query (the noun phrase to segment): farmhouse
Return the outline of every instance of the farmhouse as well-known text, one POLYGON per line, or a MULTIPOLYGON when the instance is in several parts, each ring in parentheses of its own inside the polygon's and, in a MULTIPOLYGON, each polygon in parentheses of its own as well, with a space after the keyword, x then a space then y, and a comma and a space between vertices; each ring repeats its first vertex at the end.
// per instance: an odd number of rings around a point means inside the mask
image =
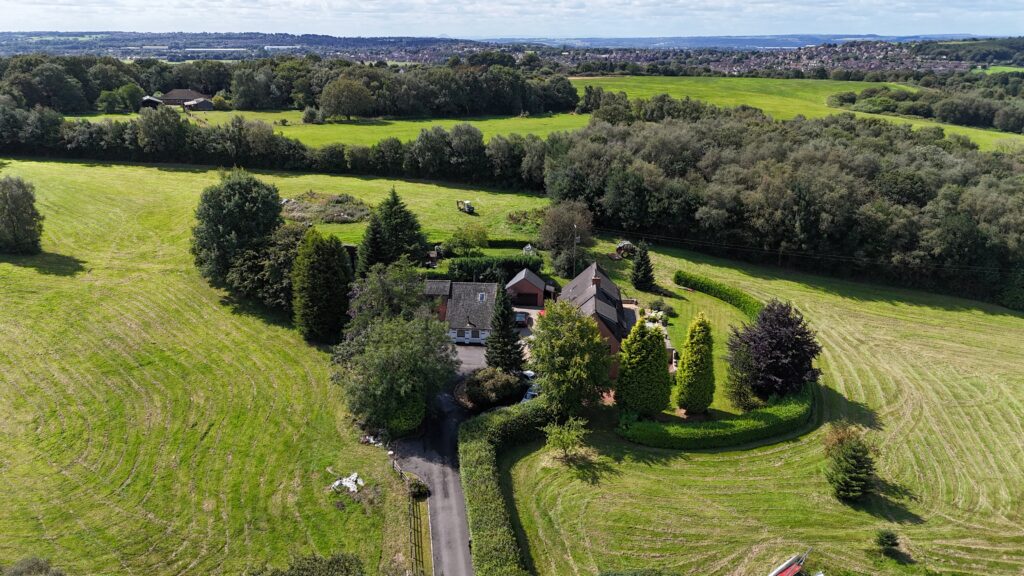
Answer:
POLYGON ((159 98, 163 104, 173 106, 183 106, 190 102, 201 99, 210 100, 210 96, 198 92, 190 89, 174 89, 169 91, 159 98))
POLYGON ((490 334, 494 306, 499 288, 497 283, 453 282, 445 280, 427 280, 424 289, 424 294, 429 298, 436 299, 437 312, 440 319, 448 323, 450 339, 457 344, 484 344, 490 334))
MULTIPOLYGON (((596 320, 601 334, 608 341, 610 353, 615 356, 620 350, 621 342, 628 334, 636 320, 636 312, 634 308, 624 306, 620 290, 597 263, 593 263, 562 289, 560 299, 572 302, 583 314, 596 320)), ((610 370, 612 378, 617 377, 618 367, 615 362, 610 370)))

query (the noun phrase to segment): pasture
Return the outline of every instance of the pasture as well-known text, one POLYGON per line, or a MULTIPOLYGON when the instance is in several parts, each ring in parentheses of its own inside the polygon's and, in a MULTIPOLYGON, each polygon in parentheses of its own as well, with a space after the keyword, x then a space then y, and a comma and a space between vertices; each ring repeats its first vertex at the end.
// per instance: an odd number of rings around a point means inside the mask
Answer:
MULTIPOLYGON (((566 468, 538 443, 513 450, 502 459, 506 483, 533 568, 540 575, 594 574, 604 570, 658 566, 678 573, 763 574, 789 556, 813 546, 812 564, 830 574, 923 574, 926 568, 944 574, 1020 574, 1024 566, 1024 428, 1024 347, 1024 315, 977 302, 733 263, 659 246, 652 254, 660 285, 672 289, 671 272, 682 267, 737 286, 761 298, 775 296, 793 301, 807 316, 823 344, 820 416, 825 422, 845 418, 867 425, 877 446, 882 494, 855 508, 835 501, 823 474, 822 428, 766 446, 692 453, 648 448, 627 443, 605 429, 587 439, 594 459, 576 468, 566 468), (883 558, 872 551, 872 537, 878 528, 893 528, 906 540, 909 556, 901 562, 883 558)), ((693 303, 676 322, 685 327, 691 310, 709 305, 688 292, 679 296, 693 303)), ((620 269, 616 278, 626 287, 629 279, 620 269)))
MULTIPOLYGON (((232 303, 198 276, 188 250, 194 209, 202 189, 218 180, 213 169, 0 160, 0 176, 21 176, 36 184, 39 208, 45 217, 44 254, 31 257, 0 256, 0 475, 5 500, 0 510, 0 565, 31 555, 48 557, 71 574, 239 574, 245 567, 266 562, 280 565, 296 554, 347 551, 358 554, 371 572, 409 549, 406 495, 381 449, 361 446, 336 386, 330 383, 329 354, 304 343, 286 321, 232 303), (335 477, 328 468, 340 475, 359 472, 378 493, 373 503, 362 504, 326 490, 335 477)), ((265 176, 290 197, 308 190, 347 192, 376 203, 394 184, 422 219, 431 237, 449 233, 459 225, 454 199, 467 197, 478 201, 483 222, 500 231, 506 208, 539 206, 541 199, 414 183, 283 174, 265 176)), ((362 230, 356 225, 342 236, 355 240, 362 230)))
MULTIPOLYGON (((776 119, 789 119, 799 115, 814 118, 840 113, 839 109, 828 107, 826 100, 830 94, 848 91, 859 92, 866 88, 883 85, 878 83, 822 80, 719 77, 664 77, 621 76, 613 77, 573 78, 573 83, 581 94, 586 85, 600 86, 606 90, 625 92, 628 96, 648 98, 657 94, 666 93, 678 98, 687 96, 721 106, 749 105, 758 108, 776 119)), ((998 131, 952 125, 929 120, 863 113, 857 112, 857 116, 876 118, 910 125, 916 128, 941 127, 948 134, 962 134, 978 144, 981 149, 990 150, 1006 146, 1024 146, 1024 135, 1012 134, 998 131)), ((893 87, 899 84, 886 84, 893 87)))

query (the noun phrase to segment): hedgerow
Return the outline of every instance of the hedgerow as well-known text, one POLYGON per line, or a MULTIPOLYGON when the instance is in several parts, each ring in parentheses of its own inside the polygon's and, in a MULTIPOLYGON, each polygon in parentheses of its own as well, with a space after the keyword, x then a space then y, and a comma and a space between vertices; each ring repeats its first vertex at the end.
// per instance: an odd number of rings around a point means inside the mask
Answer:
POLYGON ((623 424, 616 430, 620 436, 635 443, 653 447, 690 450, 697 449, 730 447, 770 438, 798 429, 811 419, 813 403, 812 385, 808 385, 800 394, 771 403, 763 408, 751 411, 738 416, 717 420, 689 423, 667 423, 651 421, 641 421, 623 424))
POLYGON ((449 276, 452 280, 465 281, 500 280, 497 276, 503 276, 506 281, 526 267, 536 273, 540 273, 543 267, 543 258, 539 256, 513 255, 511 256, 490 256, 454 258, 449 261, 449 276))
POLYGON ((551 415, 542 396, 532 401, 486 413, 462 424, 459 433, 459 457, 462 483, 466 502, 472 548, 472 559, 475 572, 478 576, 529 576, 522 562, 522 554, 511 523, 511 518, 500 488, 497 456, 506 447, 538 438, 542 435, 541 428, 551 420, 551 415))
POLYGON ((764 303, 743 291, 699 274, 678 270, 673 277, 673 281, 678 285, 689 288, 710 295, 736 307, 752 320, 756 318, 764 306, 764 303))

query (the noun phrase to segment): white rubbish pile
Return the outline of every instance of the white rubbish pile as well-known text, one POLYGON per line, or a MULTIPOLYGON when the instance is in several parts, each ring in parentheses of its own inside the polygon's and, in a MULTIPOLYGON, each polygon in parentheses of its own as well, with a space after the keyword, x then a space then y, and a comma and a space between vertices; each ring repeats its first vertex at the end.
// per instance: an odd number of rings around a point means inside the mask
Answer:
POLYGON ((359 476, 357 472, 353 472, 350 476, 336 480, 331 486, 331 489, 337 492, 341 491, 342 487, 347 488, 350 493, 358 493, 359 489, 365 485, 364 480, 359 476))

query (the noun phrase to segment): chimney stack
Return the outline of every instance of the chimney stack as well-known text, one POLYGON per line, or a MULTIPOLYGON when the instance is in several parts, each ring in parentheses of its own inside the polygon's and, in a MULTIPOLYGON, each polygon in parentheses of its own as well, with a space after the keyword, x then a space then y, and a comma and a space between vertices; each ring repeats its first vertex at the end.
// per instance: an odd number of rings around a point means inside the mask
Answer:
POLYGON ((596 287, 600 287, 601 281, 601 277, 600 279, 599 275, 595 272, 592 278, 592 285, 596 287))

